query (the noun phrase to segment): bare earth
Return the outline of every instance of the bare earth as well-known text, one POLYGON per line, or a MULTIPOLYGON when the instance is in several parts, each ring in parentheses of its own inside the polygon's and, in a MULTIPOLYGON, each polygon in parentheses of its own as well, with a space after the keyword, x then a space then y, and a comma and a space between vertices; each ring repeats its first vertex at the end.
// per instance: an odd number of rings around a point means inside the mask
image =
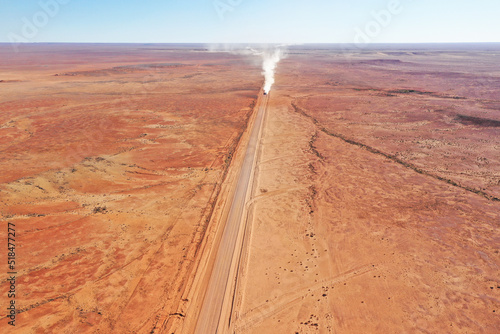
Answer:
POLYGON ((500 72, 497 66, 500 52, 368 52, 347 55, 339 52, 297 50, 279 65, 276 85, 273 89, 263 132, 262 150, 258 164, 245 264, 241 267, 233 329, 238 333, 497 333, 500 329, 500 231, 500 72))
MULTIPOLYGON (((295 47, 279 65, 263 124, 236 287, 228 333, 500 333, 500 71, 500 51, 422 49, 342 51, 327 48, 295 47)), ((43 45, 23 47, 18 55, 5 45, 0 47, 0 208, 2 227, 15 222, 17 235, 17 326, 13 331, 6 321, 7 281, 0 286, 0 332, 35 333, 192 333, 195 325, 221 232, 224 208, 231 197, 244 154, 262 82, 260 67, 234 54, 206 52, 196 47, 156 45, 43 45)), ((0 262, 6 263, 6 251, 0 253, 0 262)), ((6 228, 1 228, 1 240, 6 240, 6 228)))
MULTIPOLYGON (((262 81, 259 69, 238 56, 194 51, 170 46, 72 46, 31 46, 22 48, 20 54, 13 54, 9 46, 0 48, 0 124, 1 142, 0 209, 3 221, 15 223, 17 235, 17 306, 19 311, 14 332, 25 333, 147 333, 163 327, 182 315, 176 312, 196 266, 195 260, 234 150, 252 112, 262 81)), ((5 281, 1 287, 0 333, 11 329, 5 317, 8 285, 5 281)), ((7 223, 2 223, 1 239, 6 243, 7 223)), ((0 262, 6 264, 7 252, 0 252, 0 262)))

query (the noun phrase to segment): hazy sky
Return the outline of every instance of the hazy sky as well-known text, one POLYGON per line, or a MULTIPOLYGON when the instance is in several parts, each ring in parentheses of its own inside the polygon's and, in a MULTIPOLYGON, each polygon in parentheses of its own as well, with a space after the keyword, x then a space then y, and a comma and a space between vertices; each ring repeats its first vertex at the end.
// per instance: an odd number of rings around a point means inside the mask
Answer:
POLYGON ((0 42, 119 42, 162 43, 191 42, 214 43, 243 42, 261 43, 278 42, 291 43, 440 42, 500 42, 500 0, 314 0, 304 1, 282 0, 56 0, 0 0, 0 42))

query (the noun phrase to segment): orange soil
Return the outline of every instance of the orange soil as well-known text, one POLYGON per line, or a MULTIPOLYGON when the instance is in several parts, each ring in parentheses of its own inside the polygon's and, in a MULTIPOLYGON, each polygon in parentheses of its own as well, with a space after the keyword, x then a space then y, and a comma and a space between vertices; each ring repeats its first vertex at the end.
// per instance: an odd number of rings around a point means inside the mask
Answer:
MULTIPOLYGON (((496 333, 500 330, 499 233, 500 209, 499 98, 500 77, 496 52, 388 51, 356 53, 295 48, 279 66, 264 125, 232 318, 235 333, 496 333)), ((230 180, 236 179, 237 171, 228 169, 262 83, 260 69, 233 55, 157 46, 27 46, 19 55, 0 47, 0 139, 0 188, 2 221, 15 223, 18 235, 18 333, 72 332, 163 332, 171 328, 190 328, 196 315, 183 313, 196 310, 201 299, 189 289, 198 265, 202 240, 207 251, 213 244, 218 214, 231 191, 230 180)), ((10 329, 5 318, 0 323, 0 330, 10 329)), ((6 296, 7 284, 2 284, 0 295, 6 296)))
MULTIPOLYGON (((0 131, 1 135, 0 188, 2 221, 15 223, 17 235, 17 305, 19 312, 14 333, 94 333, 150 332, 183 315, 176 314, 188 278, 192 276, 201 241, 234 150, 250 116, 262 82, 260 70, 238 56, 161 46, 54 45, 22 46, 20 54, 13 54, 8 45, 1 47, 0 131)), ((7 308, 0 310, 0 332, 11 329, 5 317, 7 308)), ((0 286, 0 294, 4 302, 8 286, 7 281, 0 286)), ((6 252, 1 252, 0 261, 6 262, 6 252)), ((0 232, 5 241, 6 229, 0 232)))
POLYGON ((496 333, 500 330, 499 232, 500 212, 500 131, 498 55, 493 52, 369 52, 345 55, 335 51, 299 50, 280 63, 263 132, 262 146, 254 188, 248 237, 233 317, 233 330, 238 333, 496 333))

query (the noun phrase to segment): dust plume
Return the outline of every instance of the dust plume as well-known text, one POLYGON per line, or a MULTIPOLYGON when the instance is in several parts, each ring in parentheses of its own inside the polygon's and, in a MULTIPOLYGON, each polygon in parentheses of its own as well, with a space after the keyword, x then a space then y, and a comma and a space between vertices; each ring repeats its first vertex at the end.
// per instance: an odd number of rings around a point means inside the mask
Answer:
POLYGON ((265 78, 264 87, 264 91, 267 95, 275 81, 275 72, 278 62, 286 56, 286 45, 282 44, 278 45, 246 45, 246 46, 239 44, 219 44, 217 45, 211 45, 207 48, 212 52, 229 52, 235 54, 247 56, 251 58, 252 62, 257 61, 262 64, 262 74, 265 78))
POLYGON ((263 74, 265 78, 264 88, 264 92, 267 94, 270 90, 275 81, 275 71, 278 63, 282 58, 284 54, 281 48, 277 48, 272 52, 263 52, 263 63, 262 67, 263 71, 262 75, 263 74))

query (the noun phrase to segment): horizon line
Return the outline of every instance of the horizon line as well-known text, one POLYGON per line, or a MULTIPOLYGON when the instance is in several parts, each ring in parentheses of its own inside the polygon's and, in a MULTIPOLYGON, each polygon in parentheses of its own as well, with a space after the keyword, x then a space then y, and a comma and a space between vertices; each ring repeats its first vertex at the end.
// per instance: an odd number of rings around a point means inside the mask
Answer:
POLYGON ((253 45, 257 44, 264 45, 280 45, 289 46, 312 45, 379 45, 396 44, 394 45, 403 44, 500 44, 500 41, 496 42, 479 42, 475 41, 473 42, 469 41, 461 42, 373 42, 363 43, 341 42, 299 42, 295 43, 275 42, 70 42, 66 41, 60 42, 49 41, 37 42, 22 42, 18 43, 10 42, 0 42, 0 44, 15 45, 47 44, 128 44, 151 45, 170 45, 174 44, 181 45, 191 45, 195 44, 202 45, 211 45, 215 44, 224 45, 253 45))

